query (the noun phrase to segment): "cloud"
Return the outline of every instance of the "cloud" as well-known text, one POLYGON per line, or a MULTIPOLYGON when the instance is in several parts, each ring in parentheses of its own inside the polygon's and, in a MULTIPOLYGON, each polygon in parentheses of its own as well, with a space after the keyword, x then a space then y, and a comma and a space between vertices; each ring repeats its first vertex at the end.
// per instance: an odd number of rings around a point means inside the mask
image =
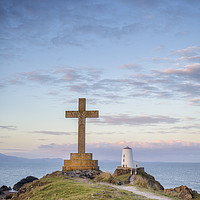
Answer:
POLYGON ((192 15, 198 7, 190 2, 185 1, 178 4, 170 1, 159 2, 155 0, 150 3, 147 1, 102 1, 60 1, 52 0, 51 2, 43 1, 39 2, 22 0, 16 3, 15 1, 11 0, 7 1, 3 0, 0 5, 0 11, 1 15, 0 20, 1 28, 0 32, 2 39, 6 41, 4 46, 13 46, 12 50, 16 52, 18 47, 21 51, 24 47, 28 48, 31 43, 32 46, 43 47, 66 46, 81 47, 96 42, 99 38, 104 40, 107 39, 117 40, 140 33, 148 30, 155 33, 163 32, 167 27, 174 28, 177 22, 182 23, 183 19, 192 15), (159 19, 164 19, 161 23, 159 19))
POLYGON ((200 47, 198 46, 192 46, 184 49, 174 50, 172 52, 171 56, 176 55, 174 56, 178 56, 178 58, 170 57, 153 57, 152 60, 153 62, 162 63, 168 63, 181 64, 178 62, 200 62, 200 57, 199 55, 200 51, 200 47))
POLYGON ((0 138, 10 138, 10 136, 6 135, 1 136, 0 134, 0 138))
POLYGON ((0 89, 5 87, 6 86, 2 83, 0 83, 0 89))
POLYGON ((14 130, 18 129, 17 128, 17 126, 0 126, 1 129, 14 130))
POLYGON ((187 65, 182 69, 168 69, 163 72, 165 74, 169 74, 173 76, 174 76, 178 77, 176 76, 182 77, 182 79, 183 81, 186 77, 189 80, 194 80, 199 82, 200 84, 200 63, 192 63, 194 64, 187 65))
MULTIPOLYGON (((199 129, 199 130, 197 130, 196 134, 200 134, 200 131, 199 133, 200 127, 200 125, 191 125, 189 126, 180 126, 182 127, 176 126, 171 129, 174 130, 175 129, 180 130, 184 130, 195 129, 199 129)), ((187 133, 188 133, 188 132, 187 131, 187 133)))
POLYGON ((158 46, 155 48, 153 50, 159 53, 163 52, 165 48, 165 46, 163 45, 159 45, 161 46, 158 46))
POLYGON ((70 81, 75 81, 80 79, 81 77, 80 73, 79 75, 79 70, 75 68, 60 66, 62 67, 57 67, 56 71, 55 72, 55 73, 63 75, 62 76, 63 80, 70 81))
POLYGON ((102 116, 102 120, 93 120, 97 123, 116 125, 148 125, 153 124, 166 123, 171 124, 175 123, 179 121, 179 119, 174 118, 166 116, 155 115, 151 116, 131 116, 124 114, 119 114, 121 115, 109 116, 102 116))
MULTIPOLYGON (((134 160, 154 162, 154 161, 165 162, 200 162, 200 157, 199 153, 200 149, 200 143, 170 140, 168 141, 164 141, 142 142, 130 142, 124 141, 113 143, 105 143, 107 142, 99 143, 90 143, 86 145, 86 152, 93 152, 94 159, 103 160, 110 160, 121 161, 121 154, 122 148, 128 146, 133 148, 133 152, 134 160)), ((52 153, 58 157, 69 158, 69 152, 77 152, 77 144, 60 144, 50 143, 52 144, 38 146, 38 150, 42 153, 46 153, 46 155, 51 155, 52 153)))
POLYGON ((92 36, 96 37, 118 39, 124 35, 136 33, 141 30, 142 23, 133 23, 132 19, 124 14, 124 9, 119 14, 118 10, 119 2, 114 2, 84 1, 85 2, 77 1, 60 1, 58 4, 56 0, 46 3, 46 1, 37 3, 35 1, 29 2, 23 0, 17 3, 14 1, 3 1, 0 6, 1 15, 0 22, 2 28, 0 31, 3 39, 8 41, 6 46, 14 43, 14 50, 15 46, 22 47, 30 45, 41 46, 50 46, 54 45, 75 46, 79 47, 85 45, 93 40, 92 36), (118 22, 117 24, 113 18, 119 18, 118 22), (22 34, 24 41, 22 41, 21 36, 22 34), (111 16, 110 10, 112 10, 112 14, 111 16))
POLYGON ((176 33, 175 36, 178 37, 184 36, 189 34, 189 32, 187 31, 181 31, 180 33, 180 31, 176 33))
POLYGON ((55 94, 55 89, 50 90, 54 86, 59 87, 62 92, 64 91, 72 93, 87 94, 93 95, 94 97, 98 97, 98 101, 110 103, 108 102, 114 98, 117 98, 118 102, 123 102, 123 99, 136 97, 163 98, 186 98, 186 95, 191 98, 199 98, 200 92, 200 86, 198 82, 200 81, 200 63, 194 63, 178 69, 171 68, 161 71, 156 70, 152 71, 149 75, 141 74, 137 74, 131 75, 123 79, 123 78, 114 79, 110 78, 104 79, 101 78, 101 71, 96 70, 93 68, 88 68, 86 67, 82 69, 78 68, 66 67, 68 66, 58 67, 54 70, 49 71, 45 72, 33 72, 19 73, 17 77, 8 83, 13 85, 36 83, 40 84, 43 86, 49 86, 50 91, 45 92, 50 95, 55 94))
POLYGON ((23 79, 31 81, 40 83, 41 84, 49 83, 53 83, 57 80, 56 79, 55 77, 48 74, 44 74, 40 72, 25 72, 23 73, 19 73, 18 75, 23 79))
POLYGON ((191 105, 200 105, 200 98, 196 98, 188 100, 190 101, 191 105))
POLYGON ((88 84, 84 83, 85 84, 73 85, 69 85, 67 87, 66 85, 67 89, 68 87, 71 92, 82 93, 86 93, 90 90, 90 86, 88 84))
POLYGON ((188 47, 184 49, 176 50, 172 51, 173 54, 184 56, 192 56, 197 54, 197 52, 200 52, 200 47, 198 46, 190 46, 192 47, 188 47))
MULTIPOLYGON (((94 84, 98 81, 100 76, 101 76, 101 71, 91 67, 83 67, 79 68, 77 67, 61 66, 54 69, 46 71, 41 71, 43 70, 32 72, 24 72, 15 74, 15 78, 7 81, 8 85, 20 85, 36 83, 41 85, 44 86, 50 86, 51 88, 54 86, 60 87, 60 89, 66 90, 67 87, 68 91, 75 92, 81 92, 83 93, 92 90, 93 84, 94 84)), ((52 93, 52 91, 46 92, 46 94, 53 95, 58 94, 58 90, 55 94, 55 89, 52 93)))
POLYGON ((200 56, 183 56, 181 57, 177 60, 184 61, 187 60, 185 61, 196 62, 200 62, 200 56))
POLYGON ((37 133, 51 135, 72 135, 73 133, 66 132, 62 132, 50 131, 32 131, 32 133, 37 133))
POLYGON ((129 64, 125 64, 119 67, 122 69, 129 69, 138 71, 141 70, 141 65, 135 63, 131 63, 129 64))
MULTIPOLYGON (((161 98, 182 99, 185 101, 190 101, 190 99, 199 99, 200 93, 200 63, 179 64, 179 67, 168 67, 162 70, 153 70, 149 73, 139 72, 140 65, 133 63, 121 65, 121 68, 126 69, 133 69, 135 73, 117 78, 102 78, 103 71, 90 67, 57 66, 56 68, 48 71, 40 71, 20 73, 16 74, 14 79, 7 81, 5 85, 19 85, 36 83, 44 86, 48 86, 49 90, 44 94, 54 95, 58 94, 58 88, 56 93, 54 87, 59 88, 59 95, 65 94, 67 92, 73 95, 77 94, 86 96, 89 94, 96 98, 95 102, 111 103, 113 98, 117 99, 117 103, 122 103, 124 99, 140 97, 149 98, 161 98)), ((189 47, 185 49, 179 50, 173 55, 188 54, 193 54, 198 51, 198 47, 189 47)), ((157 62, 166 61, 166 63, 176 63, 178 59, 163 57, 165 58, 156 58, 157 62)), ((183 56, 179 59, 185 59, 193 61, 199 57, 197 55, 183 56)))
POLYGON ((1 149, 0 150, 3 151, 8 151, 13 152, 11 151, 16 152, 25 152, 27 150, 23 149, 11 148, 3 148, 1 149))
POLYGON ((164 57, 153 57, 152 60, 154 62, 163 62, 161 63, 165 62, 169 63, 168 62, 170 63, 174 63, 175 61, 175 59, 174 58, 164 57))

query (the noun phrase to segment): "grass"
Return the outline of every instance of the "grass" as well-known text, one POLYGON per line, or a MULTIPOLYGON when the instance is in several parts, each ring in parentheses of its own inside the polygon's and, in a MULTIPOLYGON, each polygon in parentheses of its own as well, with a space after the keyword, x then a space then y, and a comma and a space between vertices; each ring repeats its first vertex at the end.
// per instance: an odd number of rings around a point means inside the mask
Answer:
POLYGON ((134 184, 146 188, 157 190, 159 191, 160 190, 164 190, 164 187, 157 181, 156 181, 154 177, 147 173, 143 171, 139 171, 138 176, 137 174, 134 178, 134 184))
MULTIPOLYGON (((46 176, 41 179, 25 185, 20 190, 20 191, 13 196, 12 200, 66 200, 64 199, 73 200, 100 200, 98 199, 106 200, 110 199, 117 200, 147 200, 147 198, 134 194, 131 192, 124 190, 117 189, 106 185, 99 184, 98 181, 103 182, 101 181, 112 183, 112 182, 116 183, 116 180, 108 173, 103 173, 95 178, 97 180, 90 180, 85 178, 79 178, 75 177, 73 178, 63 175, 59 172, 56 172, 46 176)), ((145 192, 151 192, 161 196, 166 196, 172 199, 176 200, 180 200, 180 198, 172 196, 168 194, 164 194, 164 193, 160 191, 156 191, 152 189, 148 189, 137 186, 138 189, 145 192)), ((130 175, 126 175, 118 176, 118 181, 127 181, 130 175)), ((200 196, 198 193, 193 200, 200 200, 200 196)))
POLYGON ((129 174, 125 174, 121 175, 113 178, 118 180, 123 184, 129 184, 130 183, 130 179, 131 175, 129 174))
POLYGON ((102 199, 126 200, 131 199, 136 200, 142 200, 147 198, 145 198, 127 191, 121 190, 107 186, 101 185, 87 179, 75 178, 69 178, 65 176, 59 175, 61 176, 47 176, 39 180, 32 183, 26 184, 19 192, 14 195, 13 200, 40 200, 66 200, 64 199, 73 200, 79 200, 88 199, 86 200, 102 199))
POLYGON ((119 184, 120 183, 120 179, 119 181, 118 179, 113 177, 109 172, 102 172, 102 173, 94 178, 95 181, 100 182, 105 182, 115 184, 119 184))

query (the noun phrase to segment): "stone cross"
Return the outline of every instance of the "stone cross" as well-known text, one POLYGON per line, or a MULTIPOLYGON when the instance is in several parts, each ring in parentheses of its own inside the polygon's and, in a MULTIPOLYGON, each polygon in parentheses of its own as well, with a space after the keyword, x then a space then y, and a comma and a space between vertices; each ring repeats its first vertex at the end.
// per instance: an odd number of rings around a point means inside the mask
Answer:
POLYGON ((99 116, 99 111, 86 111, 86 99, 84 98, 79 98, 79 110, 77 111, 66 111, 65 113, 65 117, 68 118, 76 118, 80 119, 78 121, 78 153, 85 153, 85 124, 86 118, 98 118, 99 116))

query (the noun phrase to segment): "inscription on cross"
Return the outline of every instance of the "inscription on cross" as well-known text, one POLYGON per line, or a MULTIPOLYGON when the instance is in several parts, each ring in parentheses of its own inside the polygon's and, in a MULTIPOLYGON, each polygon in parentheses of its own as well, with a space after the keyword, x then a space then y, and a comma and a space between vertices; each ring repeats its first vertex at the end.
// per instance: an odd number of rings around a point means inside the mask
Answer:
POLYGON ((86 99, 84 98, 79 98, 79 110, 77 111, 66 111, 65 113, 65 117, 68 118, 76 118, 80 119, 78 121, 78 153, 85 153, 85 124, 86 118, 98 118, 99 116, 99 111, 86 111, 86 99))

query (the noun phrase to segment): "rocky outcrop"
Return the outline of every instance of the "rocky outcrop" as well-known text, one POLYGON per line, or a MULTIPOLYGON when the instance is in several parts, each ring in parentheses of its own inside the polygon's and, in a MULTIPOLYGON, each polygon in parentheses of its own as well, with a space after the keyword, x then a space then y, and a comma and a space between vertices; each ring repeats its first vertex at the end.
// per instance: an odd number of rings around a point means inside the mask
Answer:
POLYGON ((5 191, 7 191, 11 190, 11 187, 8 187, 4 185, 2 187, 1 185, 0 191, 0 195, 3 195, 5 191))
POLYGON ((164 187, 157 181, 156 181, 154 177, 147 173, 143 171, 139 171, 137 175, 134 176, 133 181, 134 185, 137 185, 141 187, 149 188, 155 190, 164 190, 164 187))
POLYGON ((0 188, 0 199, 11 199, 13 195, 13 194, 14 193, 9 191, 13 188, 9 187, 8 187, 4 185, 0 188))
MULTIPOLYGON (((126 174, 134 175, 134 176, 133 177, 133 184, 141 187, 148 188, 155 190, 164 190, 164 187, 157 181, 156 181, 154 177, 144 171, 144 168, 142 167, 136 169, 124 167, 117 167, 113 175, 113 177, 117 178, 126 174), (134 174, 136 174, 135 176, 134 174)), ((129 182, 130 184, 130 179, 129 182)))
POLYGON ((66 175, 71 177, 75 177, 86 178, 93 179, 102 172, 98 170, 73 170, 75 171, 70 171, 62 172, 63 175, 66 175))
POLYGON ((119 167, 114 171, 113 176, 114 177, 120 176, 126 174, 132 174, 132 168, 123 168, 119 167))
POLYGON ((12 199, 13 195, 13 193, 10 193, 6 194, 7 195, 3 198, 6 199, 12 199))
POLYGON ((22 179, 14 185, 13 189, 17 191, 25 184, 32 182, 36 180, 38 180, 38 178, 31 176, 27 176, 27 177, 22 179))
POLYGON ((113 177, 120 176, 126 174, 136 174, 140 172, 140 171, 144 172, 144 167, 136 168, 137 169, 126 167, 116 167, 118 168, 114 171, 113 176, 113 177))
POLYGON ((186 186, 182 186, 184 185, 177 187, 173 189, 169 188, 171 189, 166 189, 165 188, 164 193, 169 194, 173 196, 179 197, 185 200, 189 200, 193 198, 194 196, 198 194, 196 191, 194 191, 186 186))
POLYGON ((0 191, 6 191, 11 190, 11 187, 8 187, 4 185, 0 188, 0 191))

